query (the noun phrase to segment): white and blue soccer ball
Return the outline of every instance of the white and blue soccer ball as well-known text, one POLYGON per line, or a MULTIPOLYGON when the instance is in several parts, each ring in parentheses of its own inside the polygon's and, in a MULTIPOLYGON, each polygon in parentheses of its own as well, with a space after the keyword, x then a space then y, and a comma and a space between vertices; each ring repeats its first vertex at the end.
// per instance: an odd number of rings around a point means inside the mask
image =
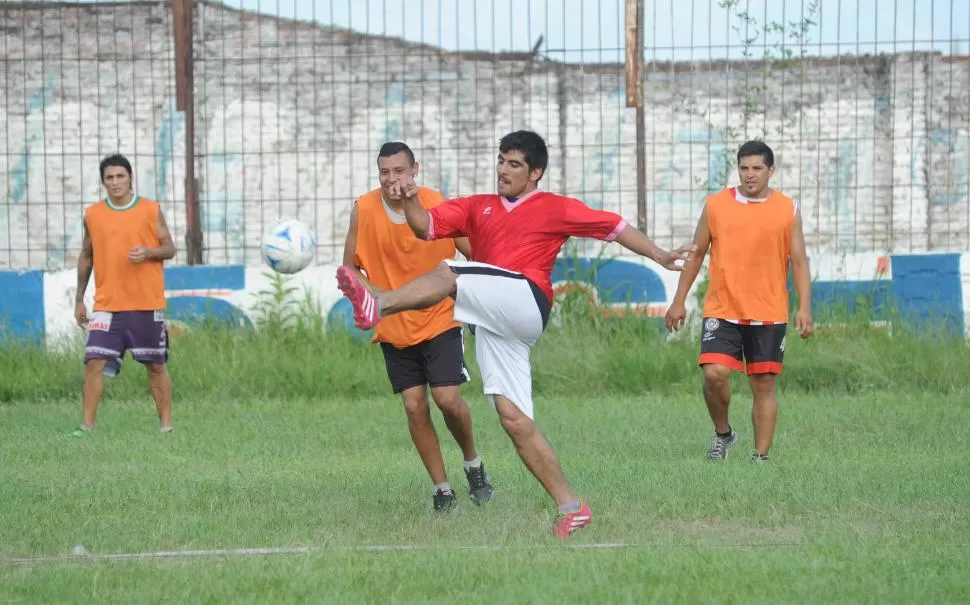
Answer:
POLYGON ((316 236, 309 226, 299 220, 291 219, 283 219, 274 224, 264 232, 261 243, 261 253, 263 261, 272 269, 278 273, 287 274, 297 273, 307 267, 313 259, 316 247, 316 236))

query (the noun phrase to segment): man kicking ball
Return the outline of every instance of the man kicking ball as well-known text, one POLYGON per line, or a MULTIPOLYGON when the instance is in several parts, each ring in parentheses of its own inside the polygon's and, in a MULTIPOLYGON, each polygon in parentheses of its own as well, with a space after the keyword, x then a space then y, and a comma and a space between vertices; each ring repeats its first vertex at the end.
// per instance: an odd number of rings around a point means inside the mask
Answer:
POLYGON ((521 459, 558 505, 559 515, 553 533, 563 539, 591 523, 591 509, 566 482, 556 455, 534 422, 530 352, 547 325, 553 298, 551 274, 557 255, 569 237, 587 237, 616 242, 639 255, 646 256, 670 270, 679 271, 695 246, 665 252, 616 213, 592 209, 576 199, 542 191, 537 188, 549 161, 547 147, 541 136, 531 131, 515 131, 500 139, 497 169, 498 194, 484 194, 449 200, 428 210, 419 201, 413 179, 403 178, 394 185, 402 199, 407 222, 417 237, 427 240, 468 236, 476 262, 444 261, 431 271, 395 289, 370 291, 350 267, 339 267, 337 274, 338 286, 354 306, 356 326, 370 330, 383 317, 409 310, 427 308, 450 296, 454 298, 454 319, 475 327, 476 353, 485 393, 496 410, 521 459))

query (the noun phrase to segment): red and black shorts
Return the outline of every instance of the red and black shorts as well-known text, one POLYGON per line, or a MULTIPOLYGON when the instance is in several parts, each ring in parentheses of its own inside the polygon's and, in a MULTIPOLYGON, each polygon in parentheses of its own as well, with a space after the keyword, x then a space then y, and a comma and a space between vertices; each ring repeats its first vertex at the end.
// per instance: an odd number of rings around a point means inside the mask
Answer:
POLYGON ((782 374, 787 324, 782 323, 753 325, 735 323, 713 317, 703 319, 701 342, 701 351, 698 361, 698 365, 713 364, 722 365, 749 375, 760 374, 782 374))

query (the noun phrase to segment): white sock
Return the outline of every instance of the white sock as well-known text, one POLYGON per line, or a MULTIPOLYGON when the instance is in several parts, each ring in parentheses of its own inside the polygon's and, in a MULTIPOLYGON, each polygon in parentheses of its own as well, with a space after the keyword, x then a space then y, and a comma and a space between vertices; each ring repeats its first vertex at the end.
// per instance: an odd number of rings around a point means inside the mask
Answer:
POLYGON ((476 458, 470 461, 464 461, 464 469, 467 471, 473 468, 480 467, 482 463, 481 458, 477 456, 476 458))
POLYGON ((435 485, 435 492, 440 490, 444 492, 451 492, 452 490, 450 483, 446 481, 435 485))

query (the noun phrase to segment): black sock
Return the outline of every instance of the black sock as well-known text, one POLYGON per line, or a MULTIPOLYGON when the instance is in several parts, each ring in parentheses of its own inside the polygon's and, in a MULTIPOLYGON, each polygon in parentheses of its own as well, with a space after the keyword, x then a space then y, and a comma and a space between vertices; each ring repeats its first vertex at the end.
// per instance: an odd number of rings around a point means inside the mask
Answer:
POLYGON ((721 438, 726 438, 730 437, 733 431, 729 424, 729 428, 727 432, 728 433, 720 433, 716 432, 716 435, 721 438))

